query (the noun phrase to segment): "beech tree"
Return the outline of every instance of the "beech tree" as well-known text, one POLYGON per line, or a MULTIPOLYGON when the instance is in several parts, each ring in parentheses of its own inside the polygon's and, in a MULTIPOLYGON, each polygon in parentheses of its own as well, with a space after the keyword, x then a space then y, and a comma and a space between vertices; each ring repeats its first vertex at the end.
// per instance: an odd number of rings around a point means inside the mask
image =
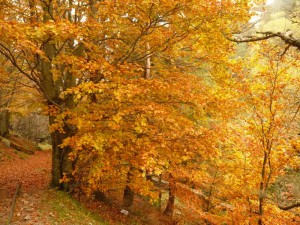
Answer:
MULTIPOLYGON (((247 2, 239 3, 213 1, 208 4, 201 1, 164 1, 160 2, 114 1, 48 1, 26 0, 10 1, 6 0, 0 8, 4 11, 1 21, 0 51, 20 73, 32 81, 43 95, 49 108, 49 119, 51 125, 55 124, 57 115, 76 106, 72 94, 61 97, 61 93, 70 88, 78 85, 87 81, 92 81, 96 83, 105 78, 111 71, 107 67, 121 65, 127 63, 144 65, 144 60, 148 57, 157 58, 173 46, 193 34, 200 33, 194 36, 194 41, 200 38, 201 34, 214 29, 214 23, 224 20, 222 24, 226 25, 227 21, 244 20, 243 15, 247 14, 247 2), (146 43, 150 43, 150 49, 145 49, 146 43)), ((72 168, 72 162, 67 158, 72 149, 68 147, 60 147, 64 139, 76 133, 76 127, 64 125, 58 130, 53 130, 52 135, 53 153, 52 186, 63 186, 59 181, 65 173, 70 175, 72 168)))

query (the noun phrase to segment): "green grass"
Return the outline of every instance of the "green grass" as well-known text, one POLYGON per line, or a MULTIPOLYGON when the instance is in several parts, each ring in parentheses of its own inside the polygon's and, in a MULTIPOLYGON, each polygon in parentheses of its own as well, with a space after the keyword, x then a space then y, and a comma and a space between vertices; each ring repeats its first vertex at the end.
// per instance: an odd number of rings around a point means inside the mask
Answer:
POLYGON ((287 173, 278 178, 276 182, 269 188, 269 193, 273 196, 274 200, 278 201, 278 198, 286 204, 289 205, 293 203, 294 202, 299 201, 300 197, 300 172, 292 171, 288 171, 287 173), (282 198, 282 193, 284 192, 289 192, 292 197, 291 199, 282 198))
POLYGON ((44 143, 40 143, 39 145, 38 143, 38 148, 43 151, 46 150, 48 150, 52 148, 53 147, 49 144, 44 143))
POLYGON ((64 192, 51 190, 48 197, 44 200, 45 208, 42 210, 47 212, 51 217, 51 224, 67 225, 71 224, 78 225, 109 225, 109 223, 105 222, 100 216, 96 214, 91 212, 83 207, 79 202, 72 198, 64 192))
POLYGON ((14 153, 20 157, 21 159, 25 159, 29 157, 29 155, 25 153, 15 150, 14 149, 14 153))

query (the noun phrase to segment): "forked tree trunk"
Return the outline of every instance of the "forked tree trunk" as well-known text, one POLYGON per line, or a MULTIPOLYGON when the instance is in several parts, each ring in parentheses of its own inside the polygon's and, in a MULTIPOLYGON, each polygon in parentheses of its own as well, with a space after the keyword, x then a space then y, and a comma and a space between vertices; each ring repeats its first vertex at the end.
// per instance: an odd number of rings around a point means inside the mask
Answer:
MULTIPOLYGON (((41 80, 40 85, 43 93, 48 101, 49 108, 64 105, 65 108, 70 109, 74 108, 74 103, 72 98, 61 100, 60 95, 64 89, 59 82, 56 81, 52 72, 53 60, 57 54, 57 51, 54 42, 50 40, 44 44, 42 49, 47 57, 46 59, 42 58, 40 60, 40 66, 41 80)), ((58 131, 51 132, 53 154, 52 152, 52 176, 51 187, 58 187, 67 191, 69 190, 69 183, 62 183, 61 180, 64 176, 70 177, 72 170, 72 162, 69 158, 69 154, 71 151, 70 147, 61 147, 63 140, 68 137, 70 137, 75 133, 65 124, 62 128, 64 132, 63 134, 58 131)), ((53 14, 54 2, 50 0, 49 4, 43 4, 43 9, 44 13, 43 18, 43 22, 46 23, 53 20, 53 14)), ((76 81, 72 74, 64 74, 66 77, 64 81, 65 88, 70 88, 76 86, 76 81)), ((55 116, 49 114, 49 126, 55 124, 55 116)))

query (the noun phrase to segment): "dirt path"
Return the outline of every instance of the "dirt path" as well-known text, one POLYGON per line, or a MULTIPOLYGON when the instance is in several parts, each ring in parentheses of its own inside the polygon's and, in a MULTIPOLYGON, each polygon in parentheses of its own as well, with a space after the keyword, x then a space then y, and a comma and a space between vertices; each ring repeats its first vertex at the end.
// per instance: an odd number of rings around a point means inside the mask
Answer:
POLYGON ((38 151, 33 155, 29 156, 15 151, 15 150, 8 148, 1 144, 0 147, 1 151, 0 164, 0 224, 5 224, 8 220, 13 197, 18 183, 21 182, 21 187, 19 195, 17 199, 14 215, 12 220, 12 224, 50 224, 47 220, 47 218, 43 218, 38 209, 41 202, 43 191, 48 188, 50 178, 51 162, 51 151, 38 151))

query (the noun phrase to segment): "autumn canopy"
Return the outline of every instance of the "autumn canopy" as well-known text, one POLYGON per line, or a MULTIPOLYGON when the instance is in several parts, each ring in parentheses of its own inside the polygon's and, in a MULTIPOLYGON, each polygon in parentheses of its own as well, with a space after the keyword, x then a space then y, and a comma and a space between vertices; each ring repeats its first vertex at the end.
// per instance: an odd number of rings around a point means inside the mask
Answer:
MULTIPOLYGON (((52 186, 89 196, 111 192, 123 195, 123 207, 128 208, 132 205, 134 196, 144 197, 151 204, 162 205, 165 214, 174 216, 179 221, 201 221, 206 224, 297 224, 300 220, 294 211, 281 210, 285 207, 274 190, 278 177, 299 167, 298 113, 299 109, 299 69, 297 48, 286 51, 286 45, 269 39, 240 46, 224 36, 248 29, 250 19, 255 13, 252 8, 263 1, 174 0, 2 0, 0 6, 0 86, 0 118, 12 108, 5 97, 20 85, 19 89, 29 93, 41 102, 49 118, 52 141, 52 186)), ((27 98, 26 94, 18 98, 27 98)))

